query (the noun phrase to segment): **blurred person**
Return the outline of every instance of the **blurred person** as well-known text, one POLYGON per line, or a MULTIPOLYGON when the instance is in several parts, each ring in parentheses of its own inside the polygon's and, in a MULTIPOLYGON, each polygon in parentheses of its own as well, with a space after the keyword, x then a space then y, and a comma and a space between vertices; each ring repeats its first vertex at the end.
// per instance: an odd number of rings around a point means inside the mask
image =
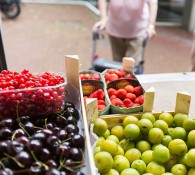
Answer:
POLYGON ((94 32, 97 28, 100 32, 105 29, 109 36, 110 41, 112 50, 113 60, 121 62, 123 57, 133 57, 135 60, 135 68, 139 69, 137 73, 143 73, 143 58, 144 48, 147 40, 153 38, 156 34, 155 25, 157 13, 158 5, 158 0, 110 0, 109 4, 106 0, 98 0, 98 7, 100 11, 100 21, 96 22, 93 27, 94 32))

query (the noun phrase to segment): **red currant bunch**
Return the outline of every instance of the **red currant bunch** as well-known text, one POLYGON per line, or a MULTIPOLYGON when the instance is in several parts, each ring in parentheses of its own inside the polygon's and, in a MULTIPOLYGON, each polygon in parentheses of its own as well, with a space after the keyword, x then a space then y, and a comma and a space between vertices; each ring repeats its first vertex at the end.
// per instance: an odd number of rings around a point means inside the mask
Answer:
POLYGON ((62 110, 63 108, 65 97, 65 80, 63 76, 54 74, 47 72, 40 74, 32 74, 29 70, 25 69, 19 73, 20 72, 13 72, 9 70, 5 70, 1 71, 0 76, 0 116, 8 116, 12 115, 13 116, 30 115, 34 116, 35 115, 50 114, 58 112, 62 110))

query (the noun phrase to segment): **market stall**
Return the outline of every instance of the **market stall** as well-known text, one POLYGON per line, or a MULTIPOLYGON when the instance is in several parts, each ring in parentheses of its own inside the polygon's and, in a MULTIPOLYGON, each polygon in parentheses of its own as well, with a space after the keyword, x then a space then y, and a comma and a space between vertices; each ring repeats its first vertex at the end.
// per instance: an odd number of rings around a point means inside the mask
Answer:
POLYGON ((25 174, 45 174, 94 175, 116 174, 127 175, 136 175, 148 173, 158 175, 170 172, 175 174, 182 169, 182 173, 193 175, 195 164, 194 141, 195 123, 194 119, 193 98, 194 97, 193 86, 195 82, 194 73, 183 73, 144 75, 135 75, 133 72, 133 60, 130 58, 125 58, 123 62, 123 70, 106 70, 102 73, 93 71, 79 71, 79 58, 76 56, 65 56, 65 75, 59 74, 57 75, 47 72, 43 74, 35 75, 24 69, 21 73, 6 71, 1 71, 1 88, 11 87, 10 83, 2 86, 2 82, 7 79, 13 81, 19 80, 19 85, 13 84, 16 89, 2 89, 0 96, 0 149, 1 151, 0 172, 4 173, 25 174), (25 88, 22 84, 21 78, 25 78, 25 88), (122 77, 116 79, 116 73, 122 77), (37 84, 35 88, 33 83, 37 84))

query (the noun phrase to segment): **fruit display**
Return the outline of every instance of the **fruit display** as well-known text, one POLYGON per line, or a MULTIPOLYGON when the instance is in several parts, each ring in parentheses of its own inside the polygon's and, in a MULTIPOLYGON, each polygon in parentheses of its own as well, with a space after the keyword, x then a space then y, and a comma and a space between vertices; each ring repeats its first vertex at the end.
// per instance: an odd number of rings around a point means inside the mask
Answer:
POLYGON ((154 175, 195 175, 195 118, 184 113, 164 112, 159 113, 145 112, 140 114, 118 115, 114 117, 111 115, 103 116, 93 120, 93 131, 98 137, 94 145, 94 161, 99 174, 104 175, 145 175, 149 174, 154 175))
POLYGON ((19 174, 22 175, 55 175, 80 175, 85 174, 80 171, 84 165, 84 138, 82 134, 82 130, 78 124, 80 119, 80 115, 74 104, 66 101, 65 106, 63 111, 57 114, 36 116, 8 117, 0 117, 0 174, 4 174, 15 175, 19 174))
POLYGON ((7 70, 3 70, 0 74, 0 116, 15 116, 32 115, 53 114, 59 112, 63 109, 64 105, 65 97, 65 90, 66 82, 64 76, 60 75, 54 74, 47 72, 40 74, 34 74, 25 69, 19 73, 20 72, 15 72, 7 70))
POLYGON ((122 70, 112 69, 108 69, 103 72, 98 76, 103 77, 101 81, 97 81, 93 82, 93 85, 91 85, 92 80, 92 76, 98 74, 93 72, 82 72, 79 74, 82 85, 84 100, 86 101, 87 98, 97 98, 98 102, 98 110, 101 111, 107 108, 106 113, 103 113, 99 112, 99 115, 102 115, 110 113, 110 114, 127 113, 137 112, 142 110, 142 106, 144 102, 144 91, 141 85, 138 81, 133 73, 122 70), (99 87, 100 82, 104 86, 100 87, 99 87), (109 105, 111 110, 109 110, 109 105), (87 78, 84 77, 87 76, 87 78), (108 100, 105 99, 108 98, 108 100))

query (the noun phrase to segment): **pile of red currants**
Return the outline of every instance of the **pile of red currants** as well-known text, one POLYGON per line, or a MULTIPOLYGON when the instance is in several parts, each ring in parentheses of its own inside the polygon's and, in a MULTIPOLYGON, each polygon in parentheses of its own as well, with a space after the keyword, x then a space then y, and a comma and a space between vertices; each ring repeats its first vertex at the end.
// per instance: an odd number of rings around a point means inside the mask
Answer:
POLYGON ((21 116, 30 115, 32 116, 46 114, 53 114, 59 112, 63 109, 64 105, 65 97, 65 87, 66 83, 64 77, 60 75, 57 75, 47 72, 37 75, 33 74, 28 70, 24 69, 21 73, 17 72, 13 72, 8 70, 3 70, 0 74, 0 116, 21 116))
POLYGON ((0 117, 0 174, 13 175, 17 174, 22 175, 84 175, 81 171, 84 164, 84 139, 78 126, 78 123, 80 119, 79 113, 74 104, 66 101, 65 106, 63 111, 57 114, 45 115, 31 117, 24 115, 25 116, 9 117, 0 117))

